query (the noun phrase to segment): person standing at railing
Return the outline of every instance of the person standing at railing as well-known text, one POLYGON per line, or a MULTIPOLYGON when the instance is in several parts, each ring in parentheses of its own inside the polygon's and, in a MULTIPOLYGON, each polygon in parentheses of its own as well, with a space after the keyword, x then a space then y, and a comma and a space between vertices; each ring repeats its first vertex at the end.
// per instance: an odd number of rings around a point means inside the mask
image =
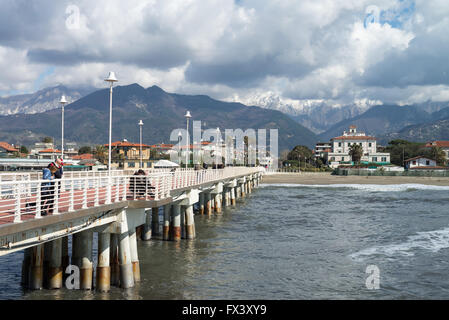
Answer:
POLYGON ((135 172, 133 177, 131 177, 130 182, 130 191, 131 191, 133 195, 131 196, 135 199, 145 199, 146 194, 151 195, 149 196, 154 196, 154 191, 155 187, 151 186, 149 183, 148 179, 144 170, 140 169, 136 172, 135 172), (139 176, 141 177, 136 177, 139 176))
POLYGON ((58 169, 57 168, 54 163, 50 163, 47 168, 43 168, 43 180, 49 180, 49 182, 43 182, 41 185, 41 215, 44 216, 53 212, 54 196, 54 182, 52 182, 55 178, 55 174, 58 169))
MULTIPOLYGON (((55 173, 55 179, 59 179, 58 180, 62 179, 63 173, 63 160, 62 158, 58 158, 54 163, 57 169, 55 173)), ((58 186, 58 199, 61 195, 61 191, 60 193, 61 187, 61 182, 59 181, 60 182, 56 182, 58 186)))

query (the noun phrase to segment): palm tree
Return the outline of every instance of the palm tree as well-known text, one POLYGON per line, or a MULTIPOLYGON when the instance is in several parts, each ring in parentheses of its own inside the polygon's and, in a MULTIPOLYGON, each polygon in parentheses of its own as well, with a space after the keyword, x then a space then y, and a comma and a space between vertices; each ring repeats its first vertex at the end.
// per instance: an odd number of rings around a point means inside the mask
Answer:
POLYGON ((356 163, 360 163, 361 158, 363 154, 363 149, 361 145, 355 143, 351 145, 349 150, 349 154, 354 162, 356 163))
POLYGON ((101 163, 105 163, 106 159, 107 159, 106 148, 105 146, 101 145, 97 145, 95 148, 95 153, 96 157, 101 163))
POLYGON ((445 166, 446 164, 446 153, 439 147, 435 146, 431 148, 431 152, 432 156, 435 160, 437 163, 437 165, 441 165, 445 166))

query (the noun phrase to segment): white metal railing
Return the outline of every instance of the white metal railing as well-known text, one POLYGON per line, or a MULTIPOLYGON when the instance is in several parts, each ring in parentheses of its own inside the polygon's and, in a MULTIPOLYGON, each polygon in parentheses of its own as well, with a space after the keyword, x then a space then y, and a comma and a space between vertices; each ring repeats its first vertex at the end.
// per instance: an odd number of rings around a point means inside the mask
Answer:
POLYGON ((263 168, 235 167, 228 167, 224 169, 210 169, 206 170, 178 169, 174 171, 166 169, 157 171, 147 170, 146 175, 131 175, 126 172, 119 174, 117 169, 110 177, 103 173, 93 172, 87 175, 79 174, 84 172, 75 172, 65 173, 62 179, 50 180, 37 179, 31 180, 32 174, 28 174, 8 176, 0 182, 0 224, 16 223, 30 219, 40 218, 45 215, 56 215, 92 207, 129 200, 159 200, 169 197, 172 190, 193 186, 219 180, 229 179, 235 177, 263 171, 263 168))

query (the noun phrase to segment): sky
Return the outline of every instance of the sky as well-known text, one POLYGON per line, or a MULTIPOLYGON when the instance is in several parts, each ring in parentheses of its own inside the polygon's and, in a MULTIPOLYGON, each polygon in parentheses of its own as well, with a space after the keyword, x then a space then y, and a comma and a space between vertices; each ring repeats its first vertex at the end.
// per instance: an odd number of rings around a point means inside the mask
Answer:
POLYGON ((110 71, 114 71, 121 85, 137 83, 145 87, 157 85, 170 92, 190 94, 206 94, 217 99, 250 103, 265 95, 273 95, 300 106, 318 101, 333 105, 360 103, 389 103, 408 104, 429 101, 449 101, 449 3, 445 0, 216 0, 98 0, 94 1, 2 0, 0 14, 0 95, 4 96, 35 91, 42 88, 62 84, 71 87, 106 87, 104 80, 110 71))

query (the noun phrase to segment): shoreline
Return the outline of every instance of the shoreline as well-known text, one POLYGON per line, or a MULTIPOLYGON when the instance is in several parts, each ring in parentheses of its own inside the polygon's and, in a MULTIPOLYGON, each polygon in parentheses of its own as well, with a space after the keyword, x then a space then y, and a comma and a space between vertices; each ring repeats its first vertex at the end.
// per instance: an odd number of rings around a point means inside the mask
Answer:
POLYGON ((346 184, 365 184, 386 185, 409 184, 417 184, 441 186, 449 186, 449 177, 419 177, 397 176, 342 176, 332 175, 329 173, 283 173, 279 174, 271 174, 262 176, 261 184, 294 184, 317 185, 346 184))

